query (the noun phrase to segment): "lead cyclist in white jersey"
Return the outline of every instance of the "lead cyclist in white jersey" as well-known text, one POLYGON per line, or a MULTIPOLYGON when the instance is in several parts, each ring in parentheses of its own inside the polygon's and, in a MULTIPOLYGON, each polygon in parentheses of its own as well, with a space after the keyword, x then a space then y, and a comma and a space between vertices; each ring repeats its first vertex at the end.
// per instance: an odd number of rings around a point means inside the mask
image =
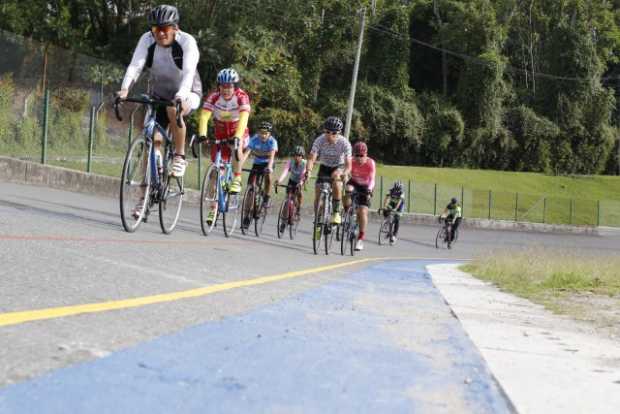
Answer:
MULTIPOLYGON (((121 89, 116 95, 122 99, 126 98, 131 87, 137 80, 145 66, 149 69, 150 79, 150 93, 159 99, 181 101, 182 113, 184 117, 199 107, 202 97, 202 87, 197 68, 199 57, 199 51, 194 37, 180 30, 178 26, 179 20, 179 14, 176 7, 168 5, 160 5, 151 10, 147 17, 151 30, 141 36, 125 75, 121 89)), ((187 163, 185 159, 185 144, 186 128, 183 119, 179 128, 176 122, 176 108, 172 107, 158 108, 156 116, 157 122, 164 128, 170 126, 175 145, 175 151, 171 174, 177 177, 183 177, 187 163)), ((162 140, 160 134, 156 131, 155 140, 156 151, 158 151, 162 140)))

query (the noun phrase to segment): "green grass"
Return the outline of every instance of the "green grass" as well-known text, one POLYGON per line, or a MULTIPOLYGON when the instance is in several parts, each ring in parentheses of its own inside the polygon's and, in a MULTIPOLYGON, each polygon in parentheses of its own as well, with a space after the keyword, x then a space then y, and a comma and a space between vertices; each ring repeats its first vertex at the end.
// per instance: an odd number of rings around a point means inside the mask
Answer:
MULTIPOLYGON (((606 176, 588 176, 558 177, 535 173, 524 173, 446 168, 391 166, 378 164, 376 189, 372 207, 378 208, 382 197, 396 179, 404 182, 408 198, 406 209, 411 212, 439 215, 452 196, 462 201, 464 217, 482 218, 563 224, 620 226, 620 177, 606 176), (602 200, 599 210, 598 200, 602 200)), ((52 147, 47 150, 50 164, 86 171, 86 149, 64 146, 52 147), (74 158, 83 157, 82 161, 74 158)), ((119 177, 125 143, 116 139, 118 146, 95 149, 95 156, 111 156, 118 160, 116 164, 100 160, 93 161, 92 169, 95 173, 119 177)), ((41 150, 0 147, 1 153, 39 160, 41 150)), ((190 160, 186 182, 189 188, 199 189, 197 164, 195 160, 190 160)), ((203 159, 203 173, 206 164, 203 159)))
MULTIPOLYGON (((620 293, 620 256, 583 256, 576 252, 551 250, 540 248, 528 250, 505 252, 498 252, 476 258, 472 263, 461 266, 462 270, 479 278, 493 283, 503 290, 544 305, 554 312, 567 313, 577 317, 582 317, 584 312, 589 310, 583 308, 583 304, 576 299, 579 295, 590 294, 617 298, 620 293)), ((588 313, 596 310, 591 308, 588 313)))

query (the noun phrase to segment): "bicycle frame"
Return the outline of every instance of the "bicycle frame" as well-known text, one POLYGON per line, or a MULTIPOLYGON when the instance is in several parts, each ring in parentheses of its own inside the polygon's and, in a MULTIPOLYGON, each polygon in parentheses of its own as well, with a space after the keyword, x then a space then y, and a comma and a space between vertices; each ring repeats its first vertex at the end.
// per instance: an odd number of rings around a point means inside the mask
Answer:
MULTIPOLYGON (((223 162, 221 154, 221 148, 223 144, 224 140, 216 140, 214 145, 216 145, 216 155, 214 164, 216 168, 217 172, 217 176, 218 206, 218 211, 226 211, 226 204, 224 187, 225 183, 231 181, 232 177, 232 167, 231 162, 223 162), (222 169, 224 169, 224 174, 222 174, 222 169)), ((205 178, 208 179, 209 177, 205 178)))

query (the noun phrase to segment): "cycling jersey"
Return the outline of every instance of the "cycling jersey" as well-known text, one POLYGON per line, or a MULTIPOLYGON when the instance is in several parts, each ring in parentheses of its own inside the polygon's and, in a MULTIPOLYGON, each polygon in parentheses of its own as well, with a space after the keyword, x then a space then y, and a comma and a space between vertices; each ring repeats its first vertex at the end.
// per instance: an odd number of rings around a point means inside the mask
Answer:
POLYGON ((254 164, 267 164, 269 161, 270 153, 275 150, 277 153, 278 149, 278 145, 277 141, 275 137, 271 136, 265 141, 262 140, 260 136, 257 134, 251 137, 247 148, 251 150, 254 155, 254 164))
POLYGON ((311 153, 317 154, 318 158, 322 165, 332 168, 345 164, 345 160, 352 158, 352 148, 350 142, 343 136, 339 134, 336 140, 333 144, 329 142, 325 134, 323 134, 317 137, 312 146, 311 153))
POLYGON ((306 164, 307 162, 304 158, 298 165, 294 159, 290 159, 287 163, 283 171, 279 180, 277 181, 283 181, 287 174, 290 172, 290 180, 297 183, 301 182, 306 169, 306 164))
POLYGON ((122 89, 129 90, 134 82, 136 82, 150 57, 149 49, 152 50, 152 60, 149 67, 150 83, 150 88, 149 92, 163 99, 171 100, 177 97, 190 100, 193 109, 198 109, 199 101, 202 96, 202 86, 197 69, 199 58, 199 51, 194 37, 180 30, 176 33, 173 45, 169 47, 163 47, 158 44, 150 31, 142 35, 134 52, 131 63, 128 67, 122 83, 122 89), (182 63, 178 62, 179 54, 182 55, 182 63), (178 53, 173 53, 174 49, 178 53))
POLYGON ((450 203, 446 206, 446 210, 448 210, 448 215, 453 218, 458 218, 462 217, 461 208, 461 206, 455 203, 455 204, 450 203))
POLYGON ((357 158, 354 158, 352 162, 351 177, 351 181, 357 185, 367 187, 368 191, 373 191, 375 183, 375 163, 373 159, 367 157, 365 163, 361 163, 357 158))
MULTIPOLYGON (((241 89, 237 88, 234 93, 231 99, 227 100, 218 92, 211 93, 204 101, 202 107, 205 112, 212 113, 214 119, 215 135, 216 139, 225 139, 234 137, 238 133, 242 134, 238 138, 244 138, 245 143, 244 147, 247 146, 247 138, 249 138, 249 131, 247 127, 247 117, 246 120, 246 127, 241 131, 237 131, 243 113, 249 114, 251 110, 249 95, 241 89)), ((204 124, 204 129, 202 118, 201 120, 199 134, 204 136, 206 133, 208 118, 204 124)))

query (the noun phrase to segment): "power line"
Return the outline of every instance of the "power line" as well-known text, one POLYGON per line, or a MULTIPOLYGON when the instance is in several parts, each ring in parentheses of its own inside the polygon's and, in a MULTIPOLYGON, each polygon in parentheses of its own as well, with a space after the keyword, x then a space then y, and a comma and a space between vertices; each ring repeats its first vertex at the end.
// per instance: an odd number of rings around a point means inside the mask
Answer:
MULTIPOLYGON (((390 29, 379 25, 367 25, 368 28, 377 32, 389 35, 404 42, 408 40, 413 43, 460 58, 464 60, 482 65, 489 65, 489 62, 479 58, 440 47, 434 45, 412 37, 406 38, 401 34, 390 29)), ((561 76, 539 72, 533 72, 524 68, 518 68, 507 64, 504 68, 508 71, 518 73, 527 71, 527 73, 539 78, 554 80, 558 80, 578 82, 590 82, 592 79, 586 78, 561 76)), ((601 77, 600 80, 603 81, 615 80, 619 77, 611 76, 613 77, 601 77)))

